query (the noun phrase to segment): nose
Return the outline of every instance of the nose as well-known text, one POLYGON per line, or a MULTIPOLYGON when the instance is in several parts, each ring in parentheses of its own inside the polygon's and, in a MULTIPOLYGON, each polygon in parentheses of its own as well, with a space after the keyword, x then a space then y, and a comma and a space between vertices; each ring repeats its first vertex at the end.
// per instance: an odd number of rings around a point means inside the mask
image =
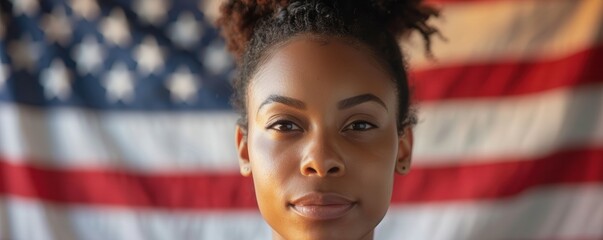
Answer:
POLYGON ((310 143, 303 153, 305 153, 300 166, 300 170, 303 176, 330 177, 339 177, 345 175, 346 168, 345 163, 341 157, 333 142, 323 136, 317 137, 310 140, 310 143))

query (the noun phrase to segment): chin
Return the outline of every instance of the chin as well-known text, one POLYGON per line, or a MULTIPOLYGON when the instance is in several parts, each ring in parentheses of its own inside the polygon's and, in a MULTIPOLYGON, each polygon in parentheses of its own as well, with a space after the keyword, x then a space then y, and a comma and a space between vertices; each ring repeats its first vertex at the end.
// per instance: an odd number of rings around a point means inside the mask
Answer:
POLYGON ((368 230, 362 230, 357 227, 343 226, 336 224, 325 222, 315 222, 300 228, 292 229, 290 228, 283 231, 283 234, 274 233, 273 239, 304 240, 368 240, 373 239, 373 228, 369 228, 368 230))

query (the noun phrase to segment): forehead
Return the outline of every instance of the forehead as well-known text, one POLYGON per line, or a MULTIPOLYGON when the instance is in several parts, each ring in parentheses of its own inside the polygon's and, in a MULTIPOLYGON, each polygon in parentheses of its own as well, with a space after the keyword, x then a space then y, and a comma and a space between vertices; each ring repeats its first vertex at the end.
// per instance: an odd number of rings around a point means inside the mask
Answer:
POLYGON ((277 94, 312 102, 311 100, 322 101, 335 101, 358 94, 371 93, 378 96, 387 102, 391 101, 395 102, 395 84, 392 77, 371 53, 363 46, 340 38, 330 37, 317 38, 310 36, 302 36, 293 39, 273 50, 273 51, 251 80, 248 97, 249 108, 269 95, 277 94))

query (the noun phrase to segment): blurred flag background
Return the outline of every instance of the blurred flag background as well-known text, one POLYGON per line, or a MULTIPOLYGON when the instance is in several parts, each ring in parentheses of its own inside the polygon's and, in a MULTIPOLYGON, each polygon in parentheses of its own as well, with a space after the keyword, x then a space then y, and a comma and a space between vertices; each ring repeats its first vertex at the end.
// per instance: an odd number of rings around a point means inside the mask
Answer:
MULTIPOLYGON (((234 66, 214 25, 219 1, 151 0, 0 0, 0 240, 93 239, 112 240, 165 239, 270 239, 270 231, 258 212, 250 179, 239 176, 234 145, 234 125, 237 117, 228 104, 234 66)), ((442 17, 434 21, 448 41, 434 39, 433 50, 436 61, 427 60, 420 37, 413 35, 403 46, 408 56, 420 120, 415 132, 414 162, 410 176, 397 177, 390 211, 377 229, 376 239, 603 239, 603 0, 440 0, 431 2, 442 8, 442 17)))

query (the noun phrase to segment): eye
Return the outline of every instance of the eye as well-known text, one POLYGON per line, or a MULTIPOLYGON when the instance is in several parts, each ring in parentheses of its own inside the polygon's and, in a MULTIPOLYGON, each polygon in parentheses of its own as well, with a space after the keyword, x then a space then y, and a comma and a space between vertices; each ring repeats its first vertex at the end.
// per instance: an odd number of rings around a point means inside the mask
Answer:
POLYGON ((342 130, 345 131, 366 131, 377 127, 377 126, 371 123, 364 121, 355 121, 348 125, 342 130))
POLYGON ((301 128, 293 122, 285 120, 280 120, 270 125, 267 129, 270 129, 282 132, 301 131, 301 128))

